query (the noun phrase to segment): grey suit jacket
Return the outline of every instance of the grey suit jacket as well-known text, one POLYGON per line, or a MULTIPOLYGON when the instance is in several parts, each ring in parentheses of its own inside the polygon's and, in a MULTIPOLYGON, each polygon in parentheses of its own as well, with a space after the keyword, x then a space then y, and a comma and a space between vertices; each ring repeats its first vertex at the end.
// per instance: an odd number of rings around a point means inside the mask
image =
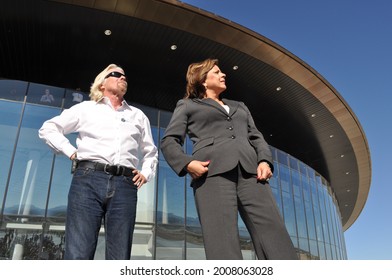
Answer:
POLYGON ((229 113, 219 104, 215 100, 208 99, 183 99, 179 100, 173 114, 170 122, 161 141, 161 150, 166 160, 173 170, 180 176, 186 175, 185 167, 193 160, 210 161, 207 176, 211 176, 229 171, 236 167, 240 163, 243 168, 250 174, 257 174, 257 164, 262 161, 266 161, 270 166, 273 172, 272 158, 270 149, 263 136, 256 127, 250 112, 244 103, 226 99, 221 100, 230 107, 229 113), (184 152, 183 145, 187 133, 193 143, 193 148, 192 155, 189 155, 184 152))

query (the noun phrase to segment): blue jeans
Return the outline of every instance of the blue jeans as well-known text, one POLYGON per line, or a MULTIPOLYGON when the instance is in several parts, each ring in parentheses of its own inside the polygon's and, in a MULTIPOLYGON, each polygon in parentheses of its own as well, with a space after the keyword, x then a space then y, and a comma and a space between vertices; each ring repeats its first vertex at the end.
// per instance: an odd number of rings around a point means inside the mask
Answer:
POLYGON ((101 171, 96 171, 89 169, 78 168, 74 174, 68 196, 68 201, 65 236, 65 259, 94 259, 95 252, 100 228, 103 220, 105 231, 105 259, 114 260, 130 260, 132 240, 136 216, 137 194, 137 188, 132 181, 132 177, 118 176, 114 176, 101 171))

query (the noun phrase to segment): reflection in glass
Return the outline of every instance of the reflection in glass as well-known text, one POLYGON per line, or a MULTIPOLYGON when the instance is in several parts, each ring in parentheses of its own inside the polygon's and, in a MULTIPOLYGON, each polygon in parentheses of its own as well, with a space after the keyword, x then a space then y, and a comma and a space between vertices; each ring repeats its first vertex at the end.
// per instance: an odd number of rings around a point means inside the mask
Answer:
POLYGON ((19 101, 23 101, 26 94, 27 88, 28 83, 26 82, 19 81, 5 80, 0 80, 0 99, 10 100, 19 101))
POLYGON ((64 101, 64 106, 63 104, 64 109, 67 109, 83 101, 90 100, 88 94, 81 92, 80 89, 74 90, 68 90, 70 89, 66 90, 64 101))
POLYGON ((30 84, 27 96, 27 102, 30 103, 40 104, 48 106, 59 107, 63 106, 62 105, 63 99, 65 91, 63 88, 59 88, 40 84, 30 83, 30 84))
POLYGON ((0 130, 1 132, 0 143, 0 201, 1 205, 3 205, 3 200, 5 193, 7 182, 9 178, 9 173, 11 169, 12 162, 14 151, 15 144, 17 137, 18 128, 21 117, 22 110, 23 108, 21 103, 0 100, 0 130))

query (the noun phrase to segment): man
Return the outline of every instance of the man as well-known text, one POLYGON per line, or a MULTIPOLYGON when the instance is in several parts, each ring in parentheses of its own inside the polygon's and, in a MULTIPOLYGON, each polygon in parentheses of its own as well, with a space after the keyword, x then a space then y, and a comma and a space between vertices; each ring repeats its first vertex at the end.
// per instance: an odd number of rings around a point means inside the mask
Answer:
POLYGON ((157 149, 153 141, 149 120, 141 110, 127 104, 124 98, 127 88, 127 80, 122 68, 114 64, 109 64, 96 78, 90 89, 90 100, 79 103, 64 111, 59 115, 45 122, 39 131, 39 137, 44 140, 56 153, 62 153, 75 162, 76 166, 68 196, 68 200, 65 239, 65 259, 93 259, 95 253, 99 231, 103 220, 105 229, 106 248, 105 259, 130 259, 133 234, 136 214, 137 192, 140 187, 154 176, 157 164, 157 149), (64 135, 77 131, 76 149, 64 135), (136 169, 139 165, 139 155, 141 170, 136 169))

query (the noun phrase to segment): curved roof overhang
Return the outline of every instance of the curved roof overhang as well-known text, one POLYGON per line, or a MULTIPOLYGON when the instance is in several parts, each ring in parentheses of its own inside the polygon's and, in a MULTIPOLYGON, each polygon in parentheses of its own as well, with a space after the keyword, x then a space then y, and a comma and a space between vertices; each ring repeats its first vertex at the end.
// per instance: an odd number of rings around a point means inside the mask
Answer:
POLYGON ((107 0, 97 1, 71 0, 45 1, 15 0, 3 3, 1 11, 0 48, 0 77, 23 80, 88 91, 95 75, 110 63, 117 63, 124 67, 130 79, 127 96, 130 101, 167 110, 173 110, 178 99, 182 98, 185 87, 185 75, 187 67, 190 63, 210 57, 218 57, 222 69, 227 75, 227 97, 244 101, 250 109, 257 125, 271 145, 288 153, 301 160, 316 170, 331 183, 340 208, 344 230, 349 228, 360 214, 366 202, 371 183, 371 165, 370 152, 365 134, 355 114, 335 88, 310 66, 284 48, 259 34, 221 17, 178 1, 170 0, 107 0), (110 37, 103 34, 106 29, 112 30, 110 37), (174 43, 178 48, 174 51, 170 48, 174 43))

